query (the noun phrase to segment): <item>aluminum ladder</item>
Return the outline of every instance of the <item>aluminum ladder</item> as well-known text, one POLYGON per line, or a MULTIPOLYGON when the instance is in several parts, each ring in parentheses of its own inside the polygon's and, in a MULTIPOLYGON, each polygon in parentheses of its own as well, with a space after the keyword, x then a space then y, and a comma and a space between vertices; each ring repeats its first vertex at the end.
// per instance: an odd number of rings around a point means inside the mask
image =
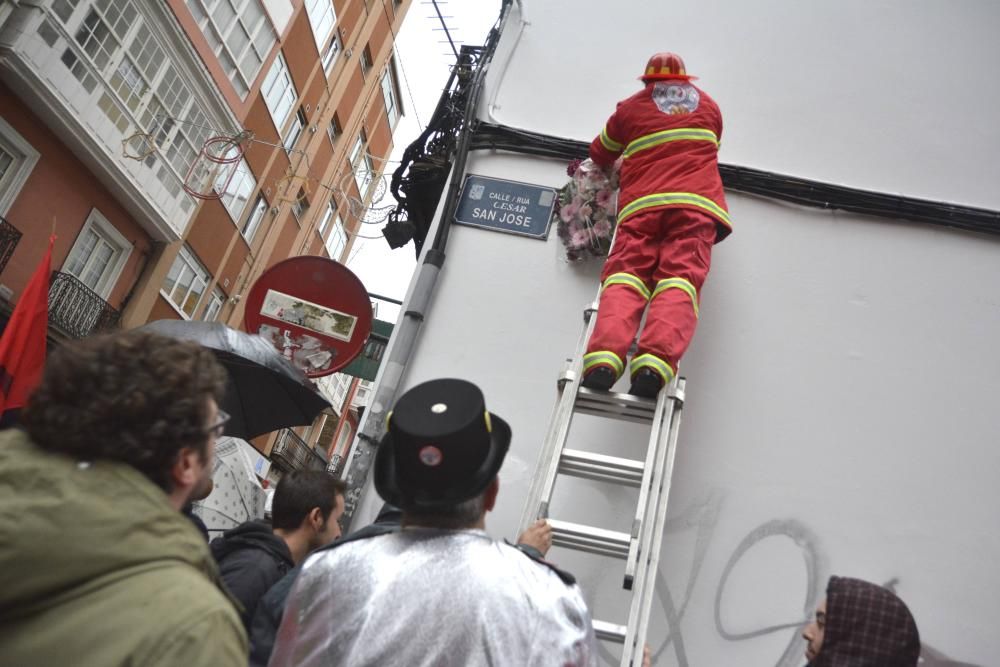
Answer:
POLYGON ((539 518, 547 519, 552 528, 554 546, 625 559, 623 587, 632 592, 627 622, 623 625, 594 619, 593 624, 597 638, 623 644, 621 667, 641 664, 651 608, 663 534, 686 382, 685 378, 677 378, 660 392, 656 400, 640 398, 626 394, 591 390, 580 386, 585 348, 596 322, 596 301, 584 313, 585 325, 575 355, 559 380, 560 397, 551 417, 548 433, 543 443, 539 469, 533 478, 521 523, 522 531, 539 518), (556 480, 561 474, 639 488, 639 497, 630 532, 622 532, 550 518, 550 505, 556 480), (572 449, 566 446, 573 414, 588 414, 605 418, 650 424, 649 443, 644 461, 572 449))

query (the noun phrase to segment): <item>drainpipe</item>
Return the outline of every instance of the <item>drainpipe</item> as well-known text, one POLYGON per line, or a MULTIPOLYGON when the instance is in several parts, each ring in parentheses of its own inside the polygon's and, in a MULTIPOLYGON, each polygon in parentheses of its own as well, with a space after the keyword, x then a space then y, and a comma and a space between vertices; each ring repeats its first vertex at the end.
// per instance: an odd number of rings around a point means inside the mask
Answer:
POLYGON ((475 117, 487 70, 512 5, 511 0, 505 0, 498 23, 497 33, 492 35, 478 65, 466 105, 461 132, 456 149, 456 159, 444 207, 432 245, 425 253, 417 274, 416 281, 401 322, 394 332, 389 357, 383 366, 375 392, 357 436, 359 441, 354 447, 345 467, 344 478, 348 486, 345 514, 342 522, 346 531, 350 528, 364 488, 377 446, 385 430, 386 415, 395 401, 409 360, 422 324, 427 315, 429 303, 446 258, 445 249, 452 220, 458 205, 458 194, 465 171, 475 117))

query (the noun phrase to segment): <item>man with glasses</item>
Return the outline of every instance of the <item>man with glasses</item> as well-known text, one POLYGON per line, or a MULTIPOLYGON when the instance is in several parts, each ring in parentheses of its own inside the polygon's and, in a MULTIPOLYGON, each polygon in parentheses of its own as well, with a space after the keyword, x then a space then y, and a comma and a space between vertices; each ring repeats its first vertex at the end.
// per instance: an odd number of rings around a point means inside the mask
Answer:
POLYGON ((144 332, 133 331, 93 337, 57 348, 49 357, 44 377, 22 413, 23 430, 0 433, 0 626, 0 665, 115 665, 246 665, 247 641, 236 610, 220 586, 218 570, 202 537, 180 511, 211 480, 215 443, 228 418, 216 405, 225 392, 225 371, 205 348, 144 332))

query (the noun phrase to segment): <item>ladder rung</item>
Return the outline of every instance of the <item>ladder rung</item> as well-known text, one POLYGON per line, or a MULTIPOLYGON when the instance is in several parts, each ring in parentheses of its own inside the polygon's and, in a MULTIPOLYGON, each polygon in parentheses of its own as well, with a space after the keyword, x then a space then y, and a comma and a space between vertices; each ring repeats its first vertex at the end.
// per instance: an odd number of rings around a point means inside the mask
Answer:
POLYGON ((644 466, 643 462, 630 459, 571 449, 564 449, 560 461, 559 471, 564 474, 600 481, 615 483, 638 487, 642 480, 644 466))
POLYGON ((548 519, 549 524, 552 528, 553 536, 552 540, 554 545, 597 554, 624 558, 628 556, 631 539, 630 535, 626 533, 599 528, 563 521, 548 519))
POLYGON ((654 415, 657 404, 656 400, 636 397, 629 394, 598 391, 579 386, 574 407, 575 412, 641 423, 651 423, 654 415))
POLYGON ((627 632, 627 627, 625 626, 602 621, 594 619, 592 623, 597 639, 616 642, 623 645, 627 632))

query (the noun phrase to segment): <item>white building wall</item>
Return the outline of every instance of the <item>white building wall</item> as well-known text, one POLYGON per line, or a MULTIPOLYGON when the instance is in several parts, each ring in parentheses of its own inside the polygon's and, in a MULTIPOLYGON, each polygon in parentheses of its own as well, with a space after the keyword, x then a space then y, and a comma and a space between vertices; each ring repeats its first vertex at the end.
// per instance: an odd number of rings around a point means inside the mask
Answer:
MULTIPOLYGON (((699 332, 680 369, 689 382, 650 639, 658 665, 802 665, 804 645, 797 633, 834 573, 893 585, 915 614, 925 647, 924 664, 995 665, 1000 642, 992 626, 999 589, 1000 429, 995 402, 1000 393, 1000 296, 1000 239, 904 222, 822 211, 728 193, 735 233, 717 249, 702 302, 699 332)), ((1000 79, 991 73, 1000 56, 992 31, 1000 24, 1000 5, 989 2, 693 2, 525 2, 525 27, 516 6, 491 69, 481 117, 551 135, 591 140, 619 100, 633 92, 646 58, 657 50, 676 49, 722 108, 726 123, 720 161, 874 190, 1000 210, 1000 129, 993 116, 1000 105, 1000 79)), ((595 297, 599 265, 567 265, 554 231, 546 242, 455 225, 443 269, 404 386, 441 376, 466 377, 483 387, 489 409, 510 421, 515 437, 501 476, 500 504, 487 521, 491 533, 513 538, 556 394, 555 382, 581 331, 583 308, 595 297)), ((554 517, 627 531, 636 494, 563 477, 557 486, 554 517)), ((623 623, 626 599, 620 590, 621 563, 554 549, 549 558, 577 574, 597 618, 623 623)), ((563 162, 479 152, 470 160, 467 172, 557 187, 566 181, 563 162)), ((574 447, 638 456, 643 430, 581 418, 571 435, 574 447)), ((369 491, 357 525, 374 515, 380 500, 369 491)), ((601 650, 608 661, 618 650, 606 644, 601 650)))

